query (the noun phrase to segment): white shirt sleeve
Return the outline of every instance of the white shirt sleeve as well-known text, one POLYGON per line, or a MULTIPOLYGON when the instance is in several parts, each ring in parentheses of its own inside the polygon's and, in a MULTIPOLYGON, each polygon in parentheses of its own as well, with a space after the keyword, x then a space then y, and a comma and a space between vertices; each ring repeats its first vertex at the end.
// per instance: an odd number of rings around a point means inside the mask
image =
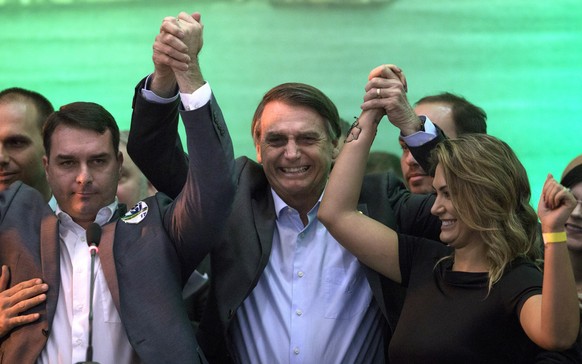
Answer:
MULTIPOLYGON (((190 94, 184 93, 181 92, 170 98, 164 98, 157 95, 152 91, 145 88, 142 89, 142 95, 147 101, 164 104, 170 103, 174 101, 179 97, 180 97, 185 110, 188 111, 195 110, 207 104, 210 100, 212 91, 208 82, 207 81, 204 85, 190 94)), ((149 85, 149 75, 145 84, 149 85)))
POLYGON ((180 92, 179 94, 183 105, 185 110, 189 111, 198 109, 205 105, 210 101, 212 91, 208 82, 205 83, 205 84, 190 94, 180 92))

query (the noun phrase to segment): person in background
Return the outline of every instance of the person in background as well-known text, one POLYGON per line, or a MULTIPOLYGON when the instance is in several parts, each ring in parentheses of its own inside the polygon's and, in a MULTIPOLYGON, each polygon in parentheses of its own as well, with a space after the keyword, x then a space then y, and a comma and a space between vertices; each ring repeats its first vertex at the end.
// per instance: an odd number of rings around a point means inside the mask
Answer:
MULTIPOLYGON (((436 95, 428 96, 421 98, 415 105, 414 110, 417 115, 425 115, 444 132, 447 137, 454 138, 460 135, 470 133, 486 133, 486 120, 487 116, 484 110, 468 101, 463 97, 449 93, 442 93, 436 95)), ((402 174, 407 185, 411 192, 416 193, 432 193, 432 177, 428 174, 426 169, 420 164, 416 160, 410 152, 406 143, 400 137, 399 142, 402 149, 402 153, 400 161, 402 174)))
MULTIPOLYGON (((537 240, 537 218, 529 203, 531 195, 526 172, 509 146, 496 138, 482 134, 467 135, 441 142, 435 150, 436 171, 433 186, 438 195, 431 211, 442 220, 440 239, 449 245, 399 234, 387 226, 359 213, 357 206, 358 196, 365 173, 364 165, 376 133, 377 125, 385 110, 364 108, 355 132, 348 139, 334 166, 317 216, 341 245, 353 253, 363 263, 408 288, 403 310, 390 345, 389 354, 391 363, 440 363, 463 362, 494 363, 527 363, 534 359, 538 346, 546 350, 566 350, 573 344, 579 329, 578 310, 573 272, 569 264, 564 225, 576 203, 570 192, 548 175, 538 209, 546 246, 544 275, 527 256, 537 240)), ((374 99, 378 76, 399 71, 395 66, 383 66, 372 71, 364 104, 374 99)))
POLYGON ((568 246, 573 266, 580 298, 580 304, 582 310, 582 155, 579 155, 568 164, 564 170, 561 179, 561 184, 570 189, 575 197, 578 203, 576 207, 572 212, 565 226, 568 233, 568 246))
MULTIPOLYGON (((577 201, 577 205, 570 215, 565 225, 568 236, 567 242, 569 254, 573 269, 577 288, 582 321, 582 155, 579 155, 570 162, 565 169, 562 175, 561 184, 570 189, 577 201)), ((582 330, 578 338, 578 345, 582 346, 582 330)))
POLYGON ((402 173, 400 167, 400 158, 395 154, 382 151, 371 151, 369 155, 368 159, 366 163, 366 173, 382 173, 391 172, 398 176, 398 177, 402 179, 402 173))
POLYGON ((580 331, 575 344, 567 350, 558 352, 554 351, 543 351, 539 353, 534 362, 537 364, 559 364, 566 363, 577 364, 582 363, 582 201, 582 154, 572 160, 563 171, 560 183, 565 187, 569 188, 577 201, 577 205, 571 213, 565 224, 565 229, 567 233, 567 246, 577 288, 580 311, 580 331))
MULTIPOLYGON (((52 209, 56 209, 56 200, 52 197, 52 193, 46 177, 43 162, 45 154, 42 138, 42 129, 47 118, 54 110, 53 106, 47 98, 36 92, 16 87, 11 87, 0 92, 0 191, 4 191, 16 181, 20 181, 38 190, 52 209)), ((35 305, 42 301, 45 289, 43 284, 31 280, 16 287, 8 288, 6 284, 0 286, 0 333, 9 331, 13 328, 36 320, 35 316, 22 314, 27 308, 35 305)), ((8 276, 7 267, 2 267, 2 276, 8 276)))
POLYGON ((120 131, 120 150, 124 157, 124 162, 122 166, 121 174, 117 190, 117 195, 119 202, 124 204, 130 208, 134 206, 137 202, 155 194, 156 190, 153 186, 129 156, 127 152, 127 144, 129 132, 128 130, 120 131))
POLYGON ((39 93, 21 88, 14 87, 0 91, 0 191, 7 189, 13 182, 18 180, 38 190, 48 203, 51 198, 52 194, 45 176, 42 160, 45 153, 42 143, 42 130, 45 120, 54 110, 50 101, 39 93))

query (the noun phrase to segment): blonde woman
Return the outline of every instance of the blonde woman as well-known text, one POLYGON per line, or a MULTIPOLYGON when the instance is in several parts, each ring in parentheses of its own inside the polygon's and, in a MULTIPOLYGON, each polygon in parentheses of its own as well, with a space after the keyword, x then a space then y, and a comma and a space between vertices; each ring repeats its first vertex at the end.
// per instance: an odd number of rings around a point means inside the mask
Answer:
MULTIPOLYGON (((545 243, 545 270, 543 274, 528 256, 535 244, 537 219, 529 204, 530 190, 525 170, 509 146, 495 137, 484 135, 469 135, 440 143, 435 150, 436 170, 433 184, 437 197, 431 212, 442 220, 441 239, 446 245, 428 240, 399 235, 394 231, 357 211, 357 202, 368 154, 376 133, 377 123, 383 113, 382 109, 363 112, 334 166, 317 216, 339 243, 367 265, 389 278, 407 287, 407 294, 402 313, 389 348, 390 363, 516 363, 529 362, 540 347, 546 350, 565 350, 574 343, 579 327, 576 288, 565 242, 564 224, 576 204, 574 196, 548 175, 538 207, 545 243)), ((368 92, 384 96, 388 91, 368 88, 368 92)), ((391 77, 394 87, 400 87, 398 77, 391 77)), ((382 70, 397 73, 397 69, 382 70)))

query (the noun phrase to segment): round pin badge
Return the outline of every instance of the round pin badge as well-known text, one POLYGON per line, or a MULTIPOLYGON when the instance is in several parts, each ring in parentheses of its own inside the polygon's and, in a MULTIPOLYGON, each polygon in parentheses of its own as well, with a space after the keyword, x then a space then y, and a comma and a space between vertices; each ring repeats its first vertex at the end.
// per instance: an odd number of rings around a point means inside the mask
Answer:
POLYGON ((139 201, 136 205, 121 218, 122 221, 129 224, 136 224, 142 221, 146 217, 148 212, 148 208, 147 204, 143 201, 139 201))

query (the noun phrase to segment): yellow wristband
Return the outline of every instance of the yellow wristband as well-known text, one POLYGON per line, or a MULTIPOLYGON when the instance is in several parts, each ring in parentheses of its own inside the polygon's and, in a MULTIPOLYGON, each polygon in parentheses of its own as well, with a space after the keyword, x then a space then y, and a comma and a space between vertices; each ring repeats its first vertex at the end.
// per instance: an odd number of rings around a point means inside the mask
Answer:
POLYGON ((545 244, 562 243, 566 243, 567 237, 566 232, 562 231, 564 232, 546 233, 542 233, 543 239, 545 244))

